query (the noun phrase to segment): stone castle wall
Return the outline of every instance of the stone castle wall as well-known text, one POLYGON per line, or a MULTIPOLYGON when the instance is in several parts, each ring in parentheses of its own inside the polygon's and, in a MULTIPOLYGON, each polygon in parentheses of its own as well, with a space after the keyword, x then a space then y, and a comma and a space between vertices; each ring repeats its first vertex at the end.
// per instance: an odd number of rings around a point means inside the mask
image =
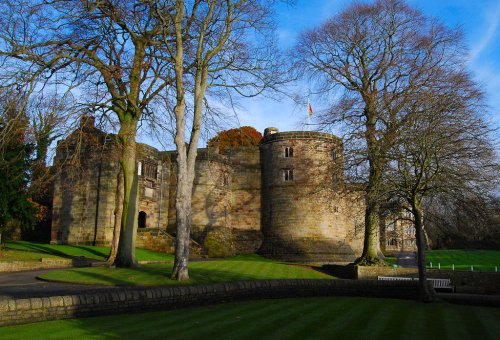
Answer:
POLYGON ((348 191, 344 184, 342 145, 340 139, 328 134, 313 132, 286 132, 266 135, 260 143, 263 185, 262 196, 263 207, 262 212, 262 229, 264 236, 264 243, 259 251, 264 255, 282 259, 291 259, 301 261, 352 261, 361 251, 361 238, 363 233, 355 228, 362 223, 361 204, 355 193, 348 191))
MULTIPOLYGON (((364 191, 345 183, 343 167, 343 147, 340 139, 330 134, 314 132, 279 132, 275 129, 269 129, 258 147, 236 147, 227 149, 222 155, 217 148, 198 149, 192 200, 192 245, 200 254, 215 257, 258 252, 266 256, 296 261, 345 262, 352 261, 361 254, 364 234, 364 191)), ((119 208, 116 193, 119 182, 119 147, 115 135, 105 133, 94 127, 91 120, 58 144, 55 165, 60 171, 54 183, 52 243, 111 245, 116 213, 119 208)), ((138 190, 139 194, 137 246, 170 252, 174 249, 175 233, 176 153, 172 151, 161 152, 150 146, 138 143, 137 154, 138 190)))
MULTIPOLYGON (((99 130, 90 122, 58 144, 54 166, 61 170, 54 183, 52 234, 51 239, 54 243, 111 245, 117 202, 116 192, 119 181, 118 146, 115 135, 109 135, 99 130)), ((216 148, 198 150, 192 202, 192 238, 194 243, 203 246, 208 235, 213 247, 230 248, 231 252, 218 255, 255 252, 259 247, 262 239, 260 229, 260 161, 258 148, 241 147, 229 150, 227 155, 221 155, 216 148)), ((154 148, 143 144, 138 144, 137 151, 138 190, 139 194, 137 246, 171 252, 176 218, 175 208, 176 176, 175 152, 161 152, 154 148)))

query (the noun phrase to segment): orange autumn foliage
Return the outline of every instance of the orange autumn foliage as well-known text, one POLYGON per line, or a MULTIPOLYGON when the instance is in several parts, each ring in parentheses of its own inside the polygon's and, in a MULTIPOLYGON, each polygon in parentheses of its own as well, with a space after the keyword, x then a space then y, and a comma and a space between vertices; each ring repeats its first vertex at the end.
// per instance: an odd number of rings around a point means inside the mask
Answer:
POLYGON ((218 147, 221 154, 224 154, 227 148, 241 146, 255 146, 259 143, 262 138, 262 134, 252 127, 248 126, 241 126, 243 127, 226 130, 221 131, 214 137, 210 139, 207 143, 208 147, 218 147))

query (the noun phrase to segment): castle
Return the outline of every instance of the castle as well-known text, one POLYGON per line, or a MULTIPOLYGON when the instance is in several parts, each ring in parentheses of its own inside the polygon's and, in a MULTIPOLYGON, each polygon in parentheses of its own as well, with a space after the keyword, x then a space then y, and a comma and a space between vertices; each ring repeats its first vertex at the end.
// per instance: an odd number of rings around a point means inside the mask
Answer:
MULTIPOLYGON (((216 148, 199 149, 198 153, 192 203, 192 222, 191 233, 193 249, 201 255, 220 256, 258 252, 266 256, 284 260, 330 262, 353 261, 362 252, 364 229, 364 193, 362 188, 346 183, 344 178, 342 142, 339 138, 327 133, 298 131, 294 132, 280 132, 274 128, 267 128, 259 146, 229 148, 222 153, 216 148)), ((93 119, 87 117, 79 129, 58 143, 54 165, 59 170, 54 182, 52 230, 51 237, 52 243, 111 245, 116 212, 120 210, 116 192, 119 184, 118 144, 114 135, 103 132, 94 126, 93 119)), ((161 151, 144 144, 138 144, 137 161, 139 196, 137 246, 164 251, 174 251, 175 217, 176 164, 174 151, 161 151)), ((415 250, 414 236, 403 232, 403 224, 393 221, 389 223, 390 231, 382 225, 382 250, 415 250)))

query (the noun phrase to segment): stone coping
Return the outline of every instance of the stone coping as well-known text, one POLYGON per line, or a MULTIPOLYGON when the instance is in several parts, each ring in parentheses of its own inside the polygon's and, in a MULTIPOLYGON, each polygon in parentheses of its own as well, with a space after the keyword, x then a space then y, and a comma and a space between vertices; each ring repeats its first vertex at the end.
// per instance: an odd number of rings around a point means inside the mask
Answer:
POLYGON ((266 280, 230 282, 206 285, 162 287, 135 287, 110 290, 104 289, 82 294, 19 299, 4 298, 0 303, 0 326, 20 324, 51 320, 125 313, 142 312, 233 301, 272 298, 283 298, 325 296, 354 296, 415 299, 418 293, 417 283, 412 281, 401 281, 387 282, 319 279, 285 279, 283 280, 266 280))
POLYGON ((303 139, 318 140, 330 142, 341 142, 340 138, 334 135, 322 132, 302 131, 289 131, 287 132, 277 132, 266 136, 260 141, 259 145, 285 140, 296 139, 303 139))
POLYGON ((84 264, 75 264, 75 260, 71 259, 61 258, 41 258, 41 260, 25 261, 20 261, 16 260, 10 261, 0 261, 0 272, 12 272, 34 270, 42 269, 46 269, 67 268, 75 266, 84 266, 84 264))

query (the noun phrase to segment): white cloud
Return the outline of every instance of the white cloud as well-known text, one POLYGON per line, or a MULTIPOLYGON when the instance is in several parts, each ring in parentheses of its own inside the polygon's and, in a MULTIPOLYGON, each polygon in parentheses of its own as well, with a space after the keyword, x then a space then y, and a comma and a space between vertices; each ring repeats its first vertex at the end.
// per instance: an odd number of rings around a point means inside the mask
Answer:
POLYGON ((499 3, 495 9, 488 8, 485 10, 484 15, 486 22, 487 27, 482 36, 479 40, 478 43, 473 46, 470 53, 470 61, 472 62, 485 50, 486 50, 495 39, 494 39, 498 29, 500 21, 500 5, 499 3))

